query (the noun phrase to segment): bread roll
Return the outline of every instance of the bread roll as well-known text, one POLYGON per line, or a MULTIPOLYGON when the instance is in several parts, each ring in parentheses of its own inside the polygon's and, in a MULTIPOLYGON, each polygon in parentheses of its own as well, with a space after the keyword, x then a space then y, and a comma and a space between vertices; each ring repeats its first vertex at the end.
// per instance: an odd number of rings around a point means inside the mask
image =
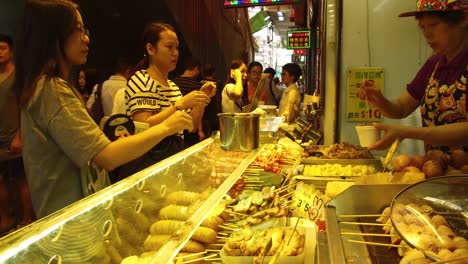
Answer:
POLYGON ((184 191, 178 191, 170 193, 166 198, 166 201, 168 204, 185 205, 187 206, 200 199, 200 195, 199 193, 184 191))
MULTIPOLYGON (((146 239, 144 243, 144 248, 147 250, 153 251, 157 251, 158 250, 170 240, 171 236, 169 235, 151 235, 146 238, 146 239)), ((197 241, 189 240, 181 251, 184 252, 189 252, 193 253, 202 252, 205 250, 204 246, 198 242, 197 241)))

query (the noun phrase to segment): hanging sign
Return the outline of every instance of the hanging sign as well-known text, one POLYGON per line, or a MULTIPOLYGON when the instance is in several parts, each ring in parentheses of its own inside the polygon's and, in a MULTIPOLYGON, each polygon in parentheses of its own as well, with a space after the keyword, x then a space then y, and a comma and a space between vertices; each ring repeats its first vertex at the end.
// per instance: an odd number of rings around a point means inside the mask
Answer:
POLYGON ((311 40, 311 34, 310 30, 292 30, 287 32, 287 49, 308 49, 310 48, 311 40))
POLYGON ((356 68, 348 68, 347 73, 347 96, 346 119, 348 121, 359 121, 370 122, 381 121, 383 120, 383 116, 378 109, 372 106, 365 100, 361 100, 359 97, 360 85, 362 80, 374 80, 375 86, 383 92, 384 88, 384 69, 380 67, 360 67, 356 68))
POLYGON ((303 0, 224 0, 224 7, 227 8, 246 7, 255 6, 276 5, 292 4, 296 3, 303 2, 303 0))

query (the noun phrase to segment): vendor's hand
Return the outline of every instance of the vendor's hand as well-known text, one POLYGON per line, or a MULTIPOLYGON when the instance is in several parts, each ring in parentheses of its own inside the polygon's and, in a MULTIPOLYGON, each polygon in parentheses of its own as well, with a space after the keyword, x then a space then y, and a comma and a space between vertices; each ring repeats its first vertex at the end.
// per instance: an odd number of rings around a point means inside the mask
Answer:
POLYGON ((201 104, 206 105, 210 102, 210 99, 206 93, 201 91, 193 91, 188 94, 184 96, 175 103, 178 108, 181 109, 191 109, 201 104))
POLYGON ((378 130, 383 132, 382 138, 375 143, 368 147, 369 150, 381 150, 389 148, 396 139, 398 138, 403 141, 403 138, 400 138, 401 133, 404 128, 404 126, 392 124, 374 123, 373 122, 374 128, 375 126, 378 130))
POLYGON ((375 82, 372 80, 362 80, 360 84, 359 98, 362 100, 365 100, 372 105, 376 105, 374 104, 383 97, 383 96, 380 90, 375 86, 375 82))
POLYGON ((160 124, 163 125, 168 129, 169 133, 170 134, 174 134, 185 129, 190 130, 194 129, 193 128, 192 116, 182 111, 177 111, 171 115, 160 124))
POLYGON ((214 82, 206 82, 200 89, 200 91, 204 92, 205 94, 211 98, 215 95, 216 95, 216 89, 217 91, 216 83, 214 82))

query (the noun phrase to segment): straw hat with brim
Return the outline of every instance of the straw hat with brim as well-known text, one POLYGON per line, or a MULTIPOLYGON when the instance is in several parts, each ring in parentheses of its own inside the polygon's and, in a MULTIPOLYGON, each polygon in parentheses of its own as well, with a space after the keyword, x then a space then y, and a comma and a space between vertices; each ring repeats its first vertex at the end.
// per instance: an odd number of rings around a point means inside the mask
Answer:
POLYGON ((468 10, 468 0, 417 0, 417 11, 406 12, 399 15, 399 17, 405 17, 414 16, 418 14, 423 12, 446 11, 464 10, 468 10))

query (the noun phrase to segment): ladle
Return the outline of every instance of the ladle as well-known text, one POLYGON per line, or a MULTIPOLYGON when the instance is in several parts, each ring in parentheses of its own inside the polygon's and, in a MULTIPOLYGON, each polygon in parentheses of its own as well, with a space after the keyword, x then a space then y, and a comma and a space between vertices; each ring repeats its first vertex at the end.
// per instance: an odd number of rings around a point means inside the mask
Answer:
POLYGON ((396 195, 392 202, 391 209, 391 221, 393 226, 400 237, 410 246, 420 250, 429 258, 434 261, 438 261, 462 257, 468 257, 468 255, 459 256, 455 255, 450 256, 438 253, 443 249, 446 249, 453 253, 454 249, 468 249, 468 175, 453 175, 433 178, 408 186, 396 195))

